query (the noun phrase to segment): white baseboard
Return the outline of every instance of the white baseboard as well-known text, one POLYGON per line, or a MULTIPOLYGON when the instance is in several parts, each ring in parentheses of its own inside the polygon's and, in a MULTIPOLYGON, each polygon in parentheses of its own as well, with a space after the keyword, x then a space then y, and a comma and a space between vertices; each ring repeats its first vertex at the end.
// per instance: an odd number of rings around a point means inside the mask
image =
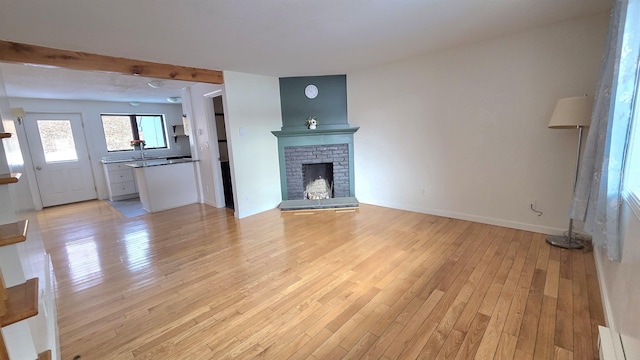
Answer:
MULTIPOLYGON (((370 203, 368 204, 379 206, 434 215, 487 224, 505 227, 522 230, 546 234, 559 235, 566 231, 567 229, 538 225, 524 223, 506 220, 456 212, 412 206, 407 206, 399 204, 381 202, 383 203, 370 203)), ((360 202, 367 203, 366 201, 360 202)))
POLYGON ((625 360, 626 358, 622 345, 622 343, 619 334, 607 327, 599 326, 598 329, 599 334, 598 339, 598 346, 600 358, 602 360, 625 360))
POLYGON ((597 277, 598 277, 598 282, 600 286, 601 300, 602 301, 606 326, 612 329, 617 329, 614 319, 612 310, 611 303, 607 289, 602 286, 607 283, 604 278, 604 264, 602 264, 603 258, 607 258, 602 253, 603 249, 597 246, 594 246, 593 251, 595 261, 597 277))
POLYGON ((207 201, 209 200, 204 200, 203 203, 210 206, 217 208, 220 208, 225 206, 218 206, 215 202, 207 201))

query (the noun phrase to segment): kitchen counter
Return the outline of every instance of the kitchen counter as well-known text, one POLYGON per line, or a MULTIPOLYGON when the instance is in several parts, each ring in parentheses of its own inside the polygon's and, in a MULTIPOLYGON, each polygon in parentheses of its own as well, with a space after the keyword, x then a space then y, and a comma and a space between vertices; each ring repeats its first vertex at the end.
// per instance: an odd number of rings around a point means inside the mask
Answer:
POLYGON ((104 164, 119 163, 127 162, 131 162, 141 160, 139 159, 133 158, 130 158, 126 159, 102 159, 100 162, 104 164))
POLYGON ((197 202, 197 190, 195 161, 191 159, 156 159, 155 160, 135 161, 123 165, 133 168, 135 179, 143 208, 150 213, 161 211, 195 203, 197 202))
POLYGON ((137 160, 124 165, 134 168, 139 168, 157 166, 169 165, 185 163, 195 162, 199 160, 194 160, 190 158, 183 158, 179 159, 150 159, 142 161, 143 160, 137 160))
POLYGON ((188 155, 176 156, 145 156, 145 159, 138 157, 133 156, 128 158, 121 158, 123 159, 118 158, 104 157, 99 161, 104 164, 115 163, 125 163, 129 162, 130 163, 135 162, 155 160, 181 160, 183 159, 188 160, 192 160, 192 157, 188 155))

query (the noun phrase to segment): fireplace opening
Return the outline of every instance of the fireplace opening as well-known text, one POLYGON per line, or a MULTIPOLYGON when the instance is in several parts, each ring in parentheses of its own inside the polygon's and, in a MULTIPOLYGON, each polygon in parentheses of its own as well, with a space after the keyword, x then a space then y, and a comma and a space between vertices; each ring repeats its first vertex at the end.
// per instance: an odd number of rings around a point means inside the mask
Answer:
POLYGON ((334 198, 333 163, 317 163, 315 164, 302 164, 302 170, 304 190, 303 199, 316 200, 334 198))

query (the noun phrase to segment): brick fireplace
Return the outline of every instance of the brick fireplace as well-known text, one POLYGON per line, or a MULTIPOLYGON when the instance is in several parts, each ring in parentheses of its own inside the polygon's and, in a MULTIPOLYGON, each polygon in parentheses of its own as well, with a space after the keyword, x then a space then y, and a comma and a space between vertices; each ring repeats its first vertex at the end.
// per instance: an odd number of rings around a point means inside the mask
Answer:
POLYGON ((303 176, 303 165, 308 164, 318 164, 325 163, 332 164, 332 173, 333 197, 338 198, 355 197, 353 162, 354 155, 353 146, 353 134, 360 128, 354 127, 340 129, 273 131, 278 140, 280 166, 281 188, 283 200, 300 200, 304 199, 305 186, 303 176))
MULTIPOLYGON (((286 178, 287 182, 287 198, 291 200, 296 199, 304 199, 303 193, 310 179, 305 182, 305 165, 320 164, 331 164, 331 175, 319 175, 326 179, 330 177, 329 181, 333 186, 333 197, 349 197, 349 153, 348 144, 336 144, 334 145, 294 146, 284 148, 286 178)), ((319 176, 311 176, 315 178, 319 176)))

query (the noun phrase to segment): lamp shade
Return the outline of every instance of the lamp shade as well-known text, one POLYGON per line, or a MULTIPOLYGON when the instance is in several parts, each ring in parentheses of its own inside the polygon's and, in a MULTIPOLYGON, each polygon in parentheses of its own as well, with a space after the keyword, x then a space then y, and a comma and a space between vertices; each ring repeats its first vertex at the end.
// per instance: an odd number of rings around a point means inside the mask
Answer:
POLYGON ((575 128, 579 126, 583 126, 586 127, 590 125, 593 102, 593 98, 586 96, 580 96, 582 97, 561 98, 557 103, 548 126, 550 128, 575 128))

